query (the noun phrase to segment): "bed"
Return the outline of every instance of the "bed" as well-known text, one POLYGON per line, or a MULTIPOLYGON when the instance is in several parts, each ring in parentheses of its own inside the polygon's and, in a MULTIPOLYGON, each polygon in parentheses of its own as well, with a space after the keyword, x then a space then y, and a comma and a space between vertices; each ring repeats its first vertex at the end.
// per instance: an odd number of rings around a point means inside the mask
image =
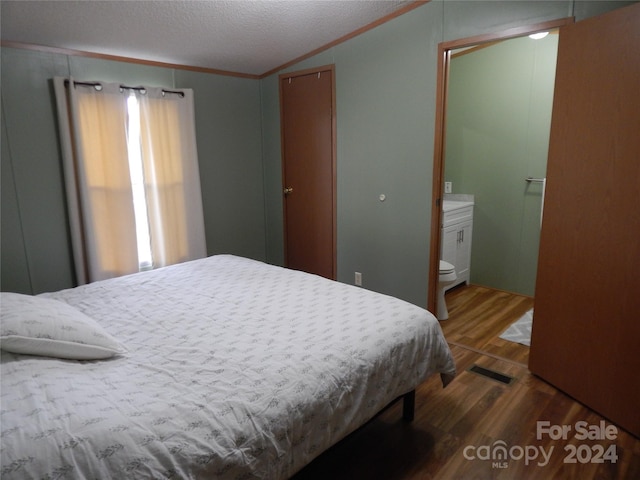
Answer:
POLYGON ((230 255, 215 256, 34 297, 2 293, 1 424, 1 475, 2 479, 121 478, 181 478, 280 479, 289 478, 321 453, 372 418, 391 401, 411 392, 430 375, 440 374, 444 385, 455 376, 455 364, 436 318, 425 310, 397 299, 316 276, 230 255), (50 316, 76 322, 46 333, 50 316), (63 337, 79 333, 79 339, 63 337))

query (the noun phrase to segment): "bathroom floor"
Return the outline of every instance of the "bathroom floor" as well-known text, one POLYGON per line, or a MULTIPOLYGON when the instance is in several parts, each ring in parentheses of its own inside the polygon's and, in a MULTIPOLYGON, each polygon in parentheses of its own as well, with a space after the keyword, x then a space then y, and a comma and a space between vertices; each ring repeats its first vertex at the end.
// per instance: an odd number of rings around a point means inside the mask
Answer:
POLYGON ((533 307, 533 298, 475 285, 462 285, 447 292, 445 297, 449 313, 449 319, 440 323, 449 344, 458 345, 491 356, 516 362, 525 366, 528 365, 529 347, 499 338, 500 334, 516 321, 526 312, 533 307))

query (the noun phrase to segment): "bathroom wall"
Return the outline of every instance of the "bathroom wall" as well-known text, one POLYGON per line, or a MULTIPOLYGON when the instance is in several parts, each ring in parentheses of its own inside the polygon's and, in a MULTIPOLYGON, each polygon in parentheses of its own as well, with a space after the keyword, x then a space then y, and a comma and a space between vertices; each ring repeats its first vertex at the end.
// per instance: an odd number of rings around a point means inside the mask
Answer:
POLYGON ((453 183, 454 193, 475 194, 475 200, 471 268, 471 283, 533 296, 535 284, 539 242, 542 184, 524 182, 527 177, 542 178, 546 176, 546 163, 553 96, 558 35, 550 34, 545 39, 535 40, 525 37, 508 40, 492 46, 468 51, 452 58, 447 113, 445 180, 453 183))

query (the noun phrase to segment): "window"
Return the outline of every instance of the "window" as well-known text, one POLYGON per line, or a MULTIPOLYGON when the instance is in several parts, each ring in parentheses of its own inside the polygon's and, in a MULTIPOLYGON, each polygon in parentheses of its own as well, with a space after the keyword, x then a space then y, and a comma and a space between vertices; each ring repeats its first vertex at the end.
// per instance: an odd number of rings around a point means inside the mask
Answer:
POLYGON ((126 87, 118 84, 74 82, 56 77, 54 81, 56 92, 74 259, 79 284, 172 264, 205 256, 206 252, 195 134, 192 90, 169 91, 150 87, 126 87))
POLYGON ((130 94, 127 100, 128 121, 127 126, 127 143, 129 166, 130 171, 136 229, 138 261, 139 269, 144 270, 151 269, 153 265, 149 227, 148 209, 145 192, 141 144, 140 106, 135 95, 130 94))

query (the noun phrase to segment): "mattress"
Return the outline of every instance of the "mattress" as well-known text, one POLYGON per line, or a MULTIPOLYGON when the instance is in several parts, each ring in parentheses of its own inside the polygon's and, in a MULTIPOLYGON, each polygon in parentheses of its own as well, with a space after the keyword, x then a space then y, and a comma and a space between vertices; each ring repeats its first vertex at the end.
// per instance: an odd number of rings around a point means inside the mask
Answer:
POLYGON ((455 373, 454 362, 437 320, 430 312, 404 301, 320 277, 230 255, 221 255, 42 295, 62 301, 92 318, 126 347, 127 353, 102 360, 69 360, 2 352, 1 379, 1 475, 4 480, 31 478, 182 478, 277 479, 290 477, 332 445, 363 424, 396 397, 410 391, 436 372, 450 379, 455 373))

